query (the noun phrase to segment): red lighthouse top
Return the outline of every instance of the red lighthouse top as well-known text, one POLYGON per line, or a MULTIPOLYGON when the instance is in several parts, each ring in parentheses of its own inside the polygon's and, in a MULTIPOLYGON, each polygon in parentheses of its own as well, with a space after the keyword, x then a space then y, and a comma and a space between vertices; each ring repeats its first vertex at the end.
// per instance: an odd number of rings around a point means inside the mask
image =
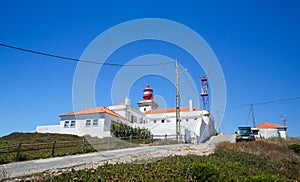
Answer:
POLYGON ((145 100, 151 100, 153 97, 153 90, 148 83, 148 86, 144 89, 144 93, 143 98, 145 100))

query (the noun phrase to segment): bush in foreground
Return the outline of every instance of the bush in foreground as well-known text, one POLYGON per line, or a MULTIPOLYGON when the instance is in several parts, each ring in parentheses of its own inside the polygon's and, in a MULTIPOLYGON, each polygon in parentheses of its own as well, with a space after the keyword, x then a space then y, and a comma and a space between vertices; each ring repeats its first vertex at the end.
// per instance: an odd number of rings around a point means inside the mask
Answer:
POLYGON ((300 145, 298 144, 291 144, 293 145, 289 145, 288 148, 292 150, 296 153, 300 154, 300 145))

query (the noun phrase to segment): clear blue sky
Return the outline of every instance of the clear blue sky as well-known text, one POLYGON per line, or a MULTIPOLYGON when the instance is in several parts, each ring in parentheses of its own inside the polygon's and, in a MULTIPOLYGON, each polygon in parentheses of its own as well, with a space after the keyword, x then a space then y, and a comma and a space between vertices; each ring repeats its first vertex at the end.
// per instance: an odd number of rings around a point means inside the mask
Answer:
MULTIPOLYGON (((0 9, 0 43, 9 44, 30 49, 76 58, 80 58, 85 49, 99 34, 112 27, 123 22, 140 18, 162 18, 172 20, 190 27, 205 39, 217 56, 224 73, 227 89, 227 104, 225 116, 221 126, 221 131, 225 133, 233 133, 239 125, 251 125, 251 121, 248 117, 249 107, 243 105, 251 102, 256 103, 300 96, 300 6, 300 2, 296 0, 282 1, 275 0, 261 1, 163 1, 113 1, 109 2, 91 1, 80 2, 74 1, 65 2, 57 1, 12 1, 1 2, 0 9)), ((59 123, 59 114, 73 111, 72 100, 72 90, 73 78, 77 63, 21 52, 0 47, 0 81, 1 85, 0 94, 0 136, 17 131, 33 131, 37 125, 51 125, 59 123)), ((266 121, 281 125, 281 115, 287 115, 288 136, 300 137, 300 99, 290 101, 254 106, 256 120, 257 124, 266 121)), ((128 57, 133 58, 149 52, 161 53, 165 52, 172 57, 176 56, 188 59, 188 55, 165 43, 146 41, 126 46, 111 57, 109 61, 125 64, 128 57)), ((136 82, 130 90, 130 96, 133 106, 142 96, 142 90, 149 82, 157 94, 163 96, 170 107, 174 107, 174 86, 169 81, 156 76, 146 76, 136 82)), ((102 89, 97 87, 96 100, 98 105, 107 106, 111 104, 110 95, 110 88, 102 89)), ((96 83, 110 84, 114 78, 110 75, 116 74, 119 68, 106 67, 98 78, 96 83)), ((187 62, 181 61, 189 69, 195 83, 199 83, 198 78, 204 74, 201 68, 195 67, 187 62)))

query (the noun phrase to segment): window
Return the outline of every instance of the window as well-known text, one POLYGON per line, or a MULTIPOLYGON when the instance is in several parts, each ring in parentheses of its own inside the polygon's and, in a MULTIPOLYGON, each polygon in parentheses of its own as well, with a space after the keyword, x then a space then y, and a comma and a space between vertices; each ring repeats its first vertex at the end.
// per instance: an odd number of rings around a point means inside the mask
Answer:
POLYGON ((258 135, 259 130, 252 130, 254 135, 258 135))
POLYGON ((75 128, 75 121, 71 121, 70 128, 75 128))
POLYGON ((84 126, 89 127, 91 126, 91 120, 86 120, 86 125, 84 126))
POLYGON ((131 115, 131 123, 135 122, 134 121, 134 117, 135 116, 131 115))
POLYGON ((156 120, 154 120, 154 123, 156 123, 156 120))
POLYGON ((64 124, 64 128, 69 128, 69 121, 65 121, 64 124))
POLYGON ((144 111, 146 111, 146 108, 144 108, 144 111))
POLYGON ((160 121, 162 122, 160 123, 164 123, 164 119, 160 121))
POLYGON ((189 120, 190 119, 186 119, 187 123, 189 120))
POLYGON ((98 126, 98 119, 94 119, 93 122, 93 126, 98 126))
POLYGON ((135 115, 134 117, 134 123, 137 123, 137 119, 138 119, 135 115))

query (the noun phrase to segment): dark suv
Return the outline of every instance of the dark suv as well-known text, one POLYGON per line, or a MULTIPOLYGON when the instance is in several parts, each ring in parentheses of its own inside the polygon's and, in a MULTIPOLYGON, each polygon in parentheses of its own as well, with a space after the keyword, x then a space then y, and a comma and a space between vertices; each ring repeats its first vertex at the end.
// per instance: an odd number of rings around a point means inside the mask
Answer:
POLYGON ((238 127, 238 131, 236 133, 235 131, 236 137, 236 142, 243 141, 254 141, 255 139, 255 137, 251 129, 251 127, 238 127))

